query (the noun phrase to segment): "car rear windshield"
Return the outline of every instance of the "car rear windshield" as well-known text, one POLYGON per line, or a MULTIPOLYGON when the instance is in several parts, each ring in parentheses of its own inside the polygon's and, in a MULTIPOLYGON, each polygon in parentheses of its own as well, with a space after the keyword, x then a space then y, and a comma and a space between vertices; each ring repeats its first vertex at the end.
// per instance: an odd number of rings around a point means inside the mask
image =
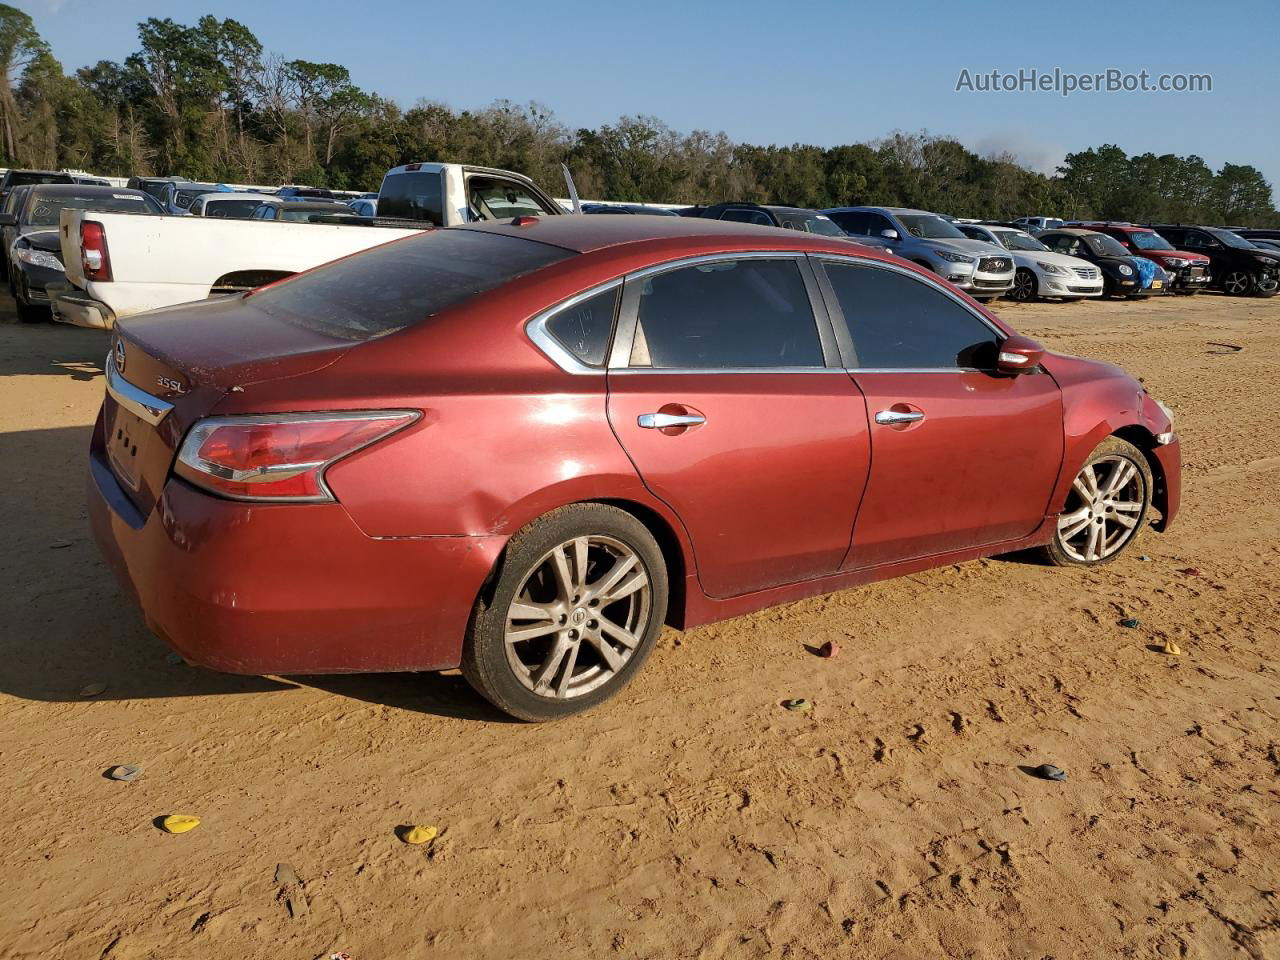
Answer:
POLYGON ((371 249, 249 296, 249 303, 271 316, 332 336, 359 341, 381 337, 428 318, 477 295, 574 255, 572 251, 529 240, 457 228, 436 230, 371 249))
POLYGON ((206 201, 204 210, 205 216, 219 218, 249 218, 261 201, 252 198, 250 199, 219 199, 206 201))
POLYGON ((378 200, 378 215, 387 218, 396 218, 423 221, 439 226, 444 226, 442 175, 437 171, 420 171, 388 175, 384 179, 378 200))
POLYGON ((81 195, 62 192, 55 195, 37 193, 30 198, 26 223, 35 226, 57 226, 60 212, 65 209, 156 214, 161 212, 159 205, 150 197, 140 192, 109 192, 103 191, 81 195))

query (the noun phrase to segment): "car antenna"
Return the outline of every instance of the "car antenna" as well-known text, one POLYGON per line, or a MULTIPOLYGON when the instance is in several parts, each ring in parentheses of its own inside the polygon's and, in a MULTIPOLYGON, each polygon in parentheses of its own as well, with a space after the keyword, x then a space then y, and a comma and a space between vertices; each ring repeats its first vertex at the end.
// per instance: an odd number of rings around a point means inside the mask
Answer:
POLYGON ((574 214, 582 214, 582 209, 581 204, 571 172, 567 163, 561 162, 562 169, 572 206, 574 214))

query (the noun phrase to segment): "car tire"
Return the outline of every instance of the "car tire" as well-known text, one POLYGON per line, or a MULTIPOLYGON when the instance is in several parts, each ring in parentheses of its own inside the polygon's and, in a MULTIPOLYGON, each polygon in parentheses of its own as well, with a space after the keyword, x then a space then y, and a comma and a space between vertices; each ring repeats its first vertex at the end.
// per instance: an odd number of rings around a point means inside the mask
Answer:
POLYGON ((1007 295, 1012 300, 1023 303, 1035 301, 1038 297, 1038 281, 1033 271, 1026 268, 1020 268, 1016 271, 1013 284, 1007 295))
POLYGON ((1055 566, 1098 566, 1112 561, 1138 540, 1144 528, 1151 504, 1154 481, 1150 465, 1141 450, 1119 437, 1112 436, 1103 441, 1091 454, 1078 471, 1056 525, 1053 538, 1042 550, 1044 559, 1055 566))
POLYGON ((539 518, 515 535, 505 548, 494 579, 475 606, 464 643, 461 668, 468 682, 494 706, 513 717, 532 722, 553 720, 589 709, 619 693, 632 679, 650 653, 665 619, 669 593, 668 575, 662 552, 650 531, 632 515, 609 505, 591 503, 566 506, 539 518))

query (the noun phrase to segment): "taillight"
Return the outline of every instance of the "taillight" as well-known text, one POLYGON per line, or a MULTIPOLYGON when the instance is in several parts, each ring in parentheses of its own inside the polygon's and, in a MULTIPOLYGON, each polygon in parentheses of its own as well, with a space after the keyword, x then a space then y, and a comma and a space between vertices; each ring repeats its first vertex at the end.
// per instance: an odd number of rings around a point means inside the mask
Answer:
POLYGON ((229 498, 247 500, 318 502, 335 500, 324 480, 325 470, 336 461, 390 435, 419 418, 413 411, 379 411, 350 413, 293 414, 208 418, 197 423, 189 432, 178 455, 175 473, 195 486, 229 498))
POLYGON ((82 221, 80 227, 82 270, 86 281, 101 282, 112 281, 112 271, 103 224, 92 221, 82 221))

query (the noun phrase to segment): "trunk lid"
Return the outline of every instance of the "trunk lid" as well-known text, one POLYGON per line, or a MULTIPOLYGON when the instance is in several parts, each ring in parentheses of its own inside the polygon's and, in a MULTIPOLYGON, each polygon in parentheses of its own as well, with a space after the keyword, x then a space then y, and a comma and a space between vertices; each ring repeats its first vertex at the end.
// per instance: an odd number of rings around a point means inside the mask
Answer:
POLYGON ((228 391, 257 383, 314 372, 330 365, 355 344, 275 319, 253 308, 243 297, 233 296, 141 314, 118 323, 107 359, 107 390, 103 411, 103 455, 127 496, 144 515, 151 512, 166 482, 179 446, 192 424, 211 413, 228 391))

